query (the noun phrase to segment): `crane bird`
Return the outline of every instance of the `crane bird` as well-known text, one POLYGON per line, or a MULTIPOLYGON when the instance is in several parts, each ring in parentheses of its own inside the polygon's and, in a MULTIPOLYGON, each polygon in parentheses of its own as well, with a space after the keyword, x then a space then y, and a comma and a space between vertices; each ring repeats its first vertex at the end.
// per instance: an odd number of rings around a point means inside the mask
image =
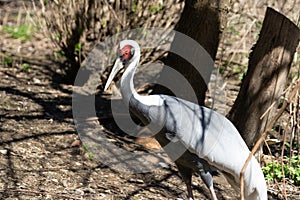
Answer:
MULTIPOLYGON (((140 95, 135 91, 133 81, 134 74, 140 59, 140 46, 133 40, 124 40, 119 43, 117 53, 118 55, 103 91, 107 90, 115 75, 123 68, 125 68, 120 84, 122 97, 124 102, 133 114, 146 124, 150 123, 156 127, 162 127, 154 136, 163 147, 169 143, 174 143, 177 148, 185 148, 186 151, 174 161, 182 178, 186 185, 189 200, 194 199, 192 189, 192 173, 198 173, 209 190, 213 200, 217 199, 213 186, 213 180, 212 175, 217 171, 223 174, 226 179, 235 190, 239 192, 240 182, 240 172, 250 152, 244 141, 235 127, 226 117, 210 109, 176 97, 165 95, 152 95, 144 96, 140 95)), ((260 165, 253 156, 250 162, 246 169, 244 176, 244 194, 246 200, 267 200, 267 186, 260 165)), ((172 158, 172 150, 170 147, 166 153, 172 158)))

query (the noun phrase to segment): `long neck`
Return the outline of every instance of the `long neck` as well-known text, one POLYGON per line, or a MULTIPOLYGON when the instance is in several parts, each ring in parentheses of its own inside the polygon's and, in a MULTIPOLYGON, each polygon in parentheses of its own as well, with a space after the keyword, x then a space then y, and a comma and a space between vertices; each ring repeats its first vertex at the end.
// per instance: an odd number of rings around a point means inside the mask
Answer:
POLYGON ((129 104, 130 98, 134 96, 136 97, 138 95, 134 88, 133 79, 135 71, 139 62, 140 54, 139 52, 136 52, 136 56, 135 58, 129 65, 125 71, 121 79, 121 91, 123 99, 123 101, 125 101, 128 106, 129 104))

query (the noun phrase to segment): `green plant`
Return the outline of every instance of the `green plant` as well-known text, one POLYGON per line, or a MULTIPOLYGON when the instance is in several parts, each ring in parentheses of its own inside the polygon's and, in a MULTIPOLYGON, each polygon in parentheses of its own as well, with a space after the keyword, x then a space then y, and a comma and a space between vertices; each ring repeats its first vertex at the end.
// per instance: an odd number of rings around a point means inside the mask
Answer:
POLYGON ((234 36, 238 36, 240 34, 238 30, 237 31, 235 26, 231 26, 229 27, 231 32, 234 36))
POLYGON ((86 153, 85 155, 88 157, 86 158, 93 159, 94 158, 94 154, 90 151, 90 147, 86 145, 82 145, 83 150, 87 152, 86 153))
POLYGON ((3 31, 8 34, 13 38, 15 39, 19 39, 23 42, 30 40, 35 31, 35 28, 30 24, 21 24, 19 25, 5 26, 3 27, 3 31))
POLYGON ((27 63, 22 63, 22 70, 26 72, 28 72, 30 65, 27 63))
POLYGON ((6 109, 7 108, 10 106, 10 103, 6 101, 4 103, 3 101, 3 105, 6 109))
POLYGON ((220 74, 224 74, 224 73, 226 69, 227 68, 223 65, 222 64, 219 68, 219 72, 220 74))
POLYGON ((89 147, 88 145, 82 145, 83 150, 88 151, 89 147))
POLYGON ((87 156, 89 159, 93 159, 94 158, 94 154, 91 152, 89 152, 88 151, 87 156))
POLYGON ((138 9, 138 1, 137 0, 133 0, 132 2, 131 11, 134 13, 136 13, 138 9))
POLYGON ((79 55, 79 54, 82 49, 82 45, 79 43, 78 42, 75 46, 75 55, 79 55))
POLYGON ((137 10, 137 5, 135 3, 134 5, 132 5, 131 9, 133 13, 134 11, 134 14, 137 10))
POLYGON ((64 60, 65 58, 65 52, 62 50, 54 50, 53 52, 53 56, 54 56, 56 60, 64 60))
POLYGON ((245 74, 247 70, 247 66, 246 66, 238 65, 240 66, 235 66, 233 69, 233 73, 236 74, 238 74, 238 79, 241 80, 243 79, 244 75, 245 74))
POLYGON ((44 0, 44 4, 46 7, 49 2, 48 0, 44 0))
POLYGON ((14 61, 13 57, 9 56, 5 56, 7 57, 4 57, 3 64, 5 67, 11 67, 12 66, 14 61))
POLYGON ((159 11, 163 9, 163 5, 159 3, 156 5, 149 5, 149 9, 150 13, 158 12, 159 11))
POLYGON ((285 162, 283 165, 283 171, 282 170, 282 164, 275 161, 276 162, 271 162, 269 163, 264 167, 262 169, 265 176, 268 181, 275 181, 273 180, 281 181, 283 177, 283 173, 284 172, 285 177, 288 181, 297 186, 299 186, 300 184, 300 154, 299 156, 287 157, 283 157, 285 158, 285 162))
POLYGON ((279 180, 283 179, 282 178, 282 173, 281 164, 277 162, 271 162, 269 163, 264 167, 262 169, 265 176, 268 181, 279 180))

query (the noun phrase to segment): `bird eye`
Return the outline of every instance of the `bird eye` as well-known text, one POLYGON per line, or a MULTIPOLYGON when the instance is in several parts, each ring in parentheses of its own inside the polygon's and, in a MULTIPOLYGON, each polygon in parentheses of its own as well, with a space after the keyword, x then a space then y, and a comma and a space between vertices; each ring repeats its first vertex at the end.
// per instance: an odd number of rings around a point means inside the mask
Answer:
POLYGON ((133 52, 134 52, 133 48, 129 45, 125 45, 122 49, 118 49, 119 54, 120 52, 119 56, 120 60, 124 63, 126 63, 130 62, 130 61, 133 56, 133 52))

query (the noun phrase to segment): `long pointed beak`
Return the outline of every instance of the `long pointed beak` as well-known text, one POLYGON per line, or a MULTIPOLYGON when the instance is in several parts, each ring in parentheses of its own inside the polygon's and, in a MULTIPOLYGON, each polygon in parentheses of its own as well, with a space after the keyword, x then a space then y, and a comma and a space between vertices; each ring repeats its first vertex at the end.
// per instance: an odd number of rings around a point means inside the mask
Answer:
POLYGON ((110 74, 105 85, 104 90, 105 91, 107 90, 111 83, 114 78, 119 71, 124 67, 122 61, 118 58, 117 58, 110 74))

